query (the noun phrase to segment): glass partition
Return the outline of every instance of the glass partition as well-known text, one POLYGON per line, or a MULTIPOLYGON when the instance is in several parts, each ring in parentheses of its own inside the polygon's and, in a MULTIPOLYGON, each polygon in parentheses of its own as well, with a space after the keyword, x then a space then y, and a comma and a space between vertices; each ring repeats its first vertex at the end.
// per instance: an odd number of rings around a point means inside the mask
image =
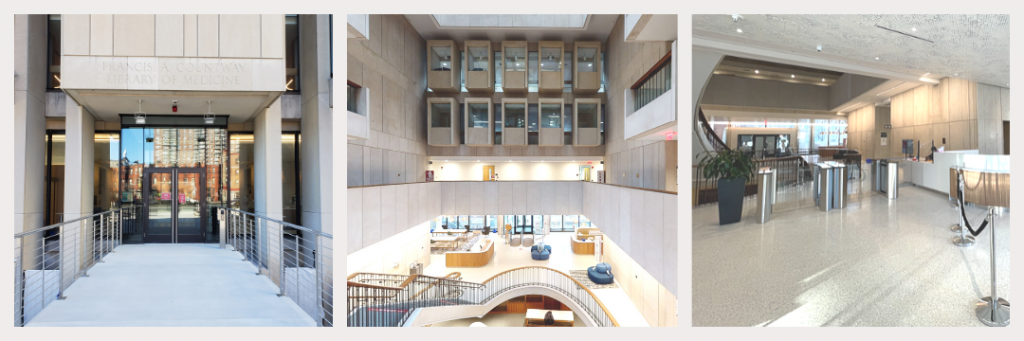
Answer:
POLYGON ((469 47, 468 64, 468 71, 489 71, 488 52, 489 48, 485 47, 469 47))
POLYGON ((502 82, 502 74, 501 70, 503 69, 503 60, 501 51, 494 51, 495 71, 494 75, 495 83, 495 92, 501 92, 502 82))
POLYGON ((250 134, 231 134, 229 152, 229 194, 228 198, 231 208, 247 212, 255 212, 254 159, 254 135, 250 134))
POLYGON ((469 103, 469 113, 470 117, 468 123, 468 128, 488 128, 489 122, 488 103, 469 103))
POLYGON ((561 111, 562 105, 557 103, 551 104, 544 103, 546 104, 541 104, 541 112, 540 123, 542 128, 561 128, 561 111))
POLYGON ((514 71, 519 72, 526 71, 527 67, 526 59, 527 55, 525 47, 505 47, 505 71, 514 71))
POLYGON ((541 60, 540 65, 541 71, 562 71, 562 62, 564 57, 559 48, 552 48, 546 47, 541 49, 541 60))
POLYGON ((504 111, 505 111, 504 127, 513 128, 526 128, 526 105, 521 103, 509 103, 505 105, 504 111))
POLYGON ((596 62, 596 58, 597 48, 577 48, 578 53, 577 66, 579 72, 593 72, 597 71, 597 67, 594 65, 596 62))
POLYGON ((449 46, 434 46, 430 48, 431 54, 431 71, 450 71, 452 66, 452 48, 449 46))
POLYGON ((578 114, 577 112, 578 128, 598 128, 598 104, 592 103, 581 103, 577 105, 578 114))
POLYGON ((452 122, 451 117, 452 109, 450 103, 431 103, 431 128, 448 128, 452 127, 452 122))
POLYGON ((528 122, 527 120, 528 126, 528 132, 538 132, 538 127, 537 123, 538 119, 538 105, 533 103, 527 105, 528 122))
POLYGON ((538 84, 538 52, 533 51, 528 53, 528 86, 530 86, 530 92, 536 92, 536 87, 538 84))

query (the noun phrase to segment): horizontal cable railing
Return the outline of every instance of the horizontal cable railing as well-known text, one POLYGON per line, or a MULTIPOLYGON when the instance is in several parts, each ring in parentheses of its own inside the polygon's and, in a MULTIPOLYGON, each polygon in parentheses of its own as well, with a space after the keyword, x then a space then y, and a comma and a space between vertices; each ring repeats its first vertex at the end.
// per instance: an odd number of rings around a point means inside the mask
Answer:
MULTIPOLYGON (((790 156, 789 157, 755 160, 756 168, 769 167, 776 172, 776 186, 780 188, 786 186, 798 186, 812 179, 812 169, 802 156, 790 156)), ((717 188, 719 178, 705 178, 703 174, 704 168, 694 164, 692 176, 693 200, 694 206, 715 203, 719 202, 717 188)), ((744 197, 756 195, 760 177, 755 176, 747 181, 744 191, 744 197)))
POLYGON ((258 268, 258 273, 266 276, 280 288, 279 296, 289 297, 320 326, 333 326, 333 236, 325 233, 289 223, 230 208, 217 207, 222 232, 221 239, 222 247, 225 243, 242 254, 244 259, 258 268))
POLYGON ((15 254, 14 259, 15 275, 14 325, 20 327, 26 324, 54 300, 64 299, 64 291, 79 278, 88 276, 87 271, 98 263, 102 263, 105 256, 114 251, 117 246, 121 245, 125 226, 135 226, 136 213, 134 208, 121 208, 78 218, 20 233, 14 235, 15 254))
POLYGON ((470 305, 483 305, 505 293, 523 287, 544 287, 563 294, 579 306, 598 327, 617 327, 618 323, 592 291, 581 283, 565 273, 545 267, 522 267, 503 272, 481 283, 464 282, 458 279, 460 275, 448 274, 445 278, 417 275, 408 276, 400 282, 392 275, 357 273, 350 277, 347 283, 348 327, 395 327, 404 325, 416 309, 432 307, 470 305), (398 282, 397 286, 381 285, 398 282))

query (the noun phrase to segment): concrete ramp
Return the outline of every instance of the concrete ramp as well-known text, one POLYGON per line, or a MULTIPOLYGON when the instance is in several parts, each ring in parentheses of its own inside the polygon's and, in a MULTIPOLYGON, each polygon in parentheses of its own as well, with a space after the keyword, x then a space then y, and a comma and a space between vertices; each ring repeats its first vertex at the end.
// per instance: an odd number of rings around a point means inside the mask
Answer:
POLYGON ((71 326, 179 326, 186 327, 209 326, 295 326, 316 327, 316 322, 288 297, 277 297, 278 287, 265 276, 257 275, 257 269, 237 252, 219 249, 216 244, 147 244, 119 246, 101 262, 88 271, 89 277, 79 279, 65 291, 66 300, 54 300, 25 326, 32 327, 71 326))

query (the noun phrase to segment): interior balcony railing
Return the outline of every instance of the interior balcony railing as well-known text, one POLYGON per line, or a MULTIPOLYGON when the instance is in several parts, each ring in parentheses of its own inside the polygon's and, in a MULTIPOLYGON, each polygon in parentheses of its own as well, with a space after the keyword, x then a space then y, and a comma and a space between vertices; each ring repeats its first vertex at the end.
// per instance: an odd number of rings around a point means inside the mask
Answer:
POLYGON ((232 249, 241 253, 246 261, 251 263, 259 269, 257 274, 266 276, 279 287, 278 296, 289 297, 321 327, 333 327, 333 235, 251 213, 229 208, 218 207, 221 246, 230 245, 232 249))
POLYGON ((14 325, 18 327, 24 326, 54 300, 62 300, 66 289, 72 285, 77 279, 88 276, 88 270, 98 263, 102 263, 105 256, 112 252, 120 245, 126 228, 131 229, 137 226, 138 209, 134 207, 125 207, 70 220, 14 235, 15 254, 14 259, 15 274, 14 325))
POLYGON ((416 275, 412 276, 365 273, 357 273, 350 275, 347 282, 348 327, 397 327, 405 325, 417 309, 448 306, 485 305, 502 294, 523 287, 544 287, 560 293, 571 299, 599 327, 619 327, 618 323, 592 291, 567 274, 550 268, 533 266, 513 269, 500 273, 481 283, 462 281, 456 273, 443 277, 416 275))
POLYGON ((702 109, 698 108, 699 125, 706 138, 711 144, 715 152, 726 150, 730 149, 726 143, 720 138, 711 126, 703 113, 702 109))
MULTIPOLYGON (((813 176, 811 167, 802 156, 795 155, 786 157, 755 160, 756 168, 769 167, 777 173, 776 186, 780 188, 787 186, 798 186, 807 181, 811 181, 813 176)), ((694 206, 715 203, 719 202, 717 188, 719 178, 704 177, 703 173, 704 169, 699 165, 693 165, 692 179, 693 197, 694 206)), ((755 176, 747 181, 744 191, 744 197, 756 195, 760 178, 755 176)))

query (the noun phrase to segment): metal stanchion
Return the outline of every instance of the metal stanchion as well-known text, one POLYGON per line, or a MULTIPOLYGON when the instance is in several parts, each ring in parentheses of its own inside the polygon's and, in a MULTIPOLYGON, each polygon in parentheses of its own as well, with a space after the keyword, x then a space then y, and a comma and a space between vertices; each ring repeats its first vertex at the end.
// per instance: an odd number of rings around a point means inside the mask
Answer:
POLYGON ((226 209, 222 208, 217 209, 218 214, 219 238, 219 249, 226 249, 226 222, 227 218, 226 209))
POLYGON ((980 321, 988 326, 1008 326, 1010 321, 1010 305, 1008 301, 998 296, 996 285, 996 264, 995 223, 994 219, 995 213, 995 208, 989 208, 988 220, 991 225, 990 230, 990 259, 991 267, 990 271, 991 277, 991 296, 984 298, 976 304, 975 312, 980 321))
POLYGON ((757 222, 763 224, 770 220, 774 199, 774 173, 769 167, 763 167, 758 172, 759 181, 758 188, 758 211, 757 222))
POLYGON ((957 177, 957 198, 959 227, 960 227, 959 231, 960 235, 953 238, 952 243, 958 246, 965 247, 974 245, 976 241, 974 236, 969 235, 967 229, 962 227, 965 225, 964 217, 965 215, 965 204, 962 199, 963 195, 964 185, 962 174, 959 170, 956 171, 957 177))

